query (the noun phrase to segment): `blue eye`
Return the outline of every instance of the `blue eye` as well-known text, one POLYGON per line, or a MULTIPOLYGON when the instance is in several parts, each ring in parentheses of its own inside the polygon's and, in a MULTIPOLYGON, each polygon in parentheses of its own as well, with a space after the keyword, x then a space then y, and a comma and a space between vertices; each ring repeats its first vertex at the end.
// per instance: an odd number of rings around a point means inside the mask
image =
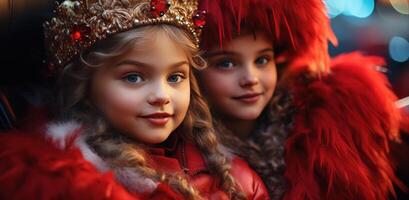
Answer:
POLYGON ((128 74, 130 75, 126 75, 123 79, 129 83, 134 84, 139 83, 143 81, 144 81, 144 80, 141 75, 137 74, 128 74))
POLYGON ((182 82, 185 77, 183 75, 179 74, 175 74, 168 77, 168 82, 173 83, 177 83, 182 82))
POLYGON ((216 67, 223 69, 229 69, 233 68, 235 64, 231 61, 229 60, 223 60, 221 61, 216 63, 216 67))
POLYGON ((271 59, 269 57, 263 56, 262 57, 258 57, 255 62, 257 65, 264 65, 268 63, 271 59))

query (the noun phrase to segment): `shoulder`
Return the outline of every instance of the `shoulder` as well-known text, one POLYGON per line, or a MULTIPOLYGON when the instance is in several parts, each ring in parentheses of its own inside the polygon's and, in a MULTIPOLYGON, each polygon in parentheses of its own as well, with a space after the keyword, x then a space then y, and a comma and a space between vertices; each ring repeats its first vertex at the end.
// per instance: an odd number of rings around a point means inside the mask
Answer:
POLYGON ((35 134, 14 131, 0 135, 0 145, 2 145, 0 152, 0 197, 7 199, 29 199, 35 194, 44 199, 54 199, 64 196, 68 199, 103 199, 107 198, 116 199, 135 199, 125 189, 115 182, 114 178, 112 173, 99 173, 94 166, 85 160, 77 149, 62 150, 57 148, 44 138, 35 134))
POLYGON ((126 188, 117 178, 113 172, 107 169, 102 170, 95 163, 95 159, 101 159, 89 155, 90 148, 85 146, 85 142, 75 135, 76 131, 80 128, 79 124, 70 122, 57 124, 53 123, 45 125, 44 132, 32 131, 33 132, 25 131, 13 130, 0 134, 0 172, 0 199, 30 199, 34 194, 43 199, 73 199, 150 199, 154 198, 161 199, 183 199, 180 194, 176 193, 168 186, 164 184, 155 184, 153 191, 147 192, 129 192, 126 188))
POLYGON ((248 199, 270 199, 266 188, 263 182, 259 176, 254 172, 246 162, 238 157, 233 157, 231 161, 231 174, 242 188, 243 192, 250 198, 248 199))

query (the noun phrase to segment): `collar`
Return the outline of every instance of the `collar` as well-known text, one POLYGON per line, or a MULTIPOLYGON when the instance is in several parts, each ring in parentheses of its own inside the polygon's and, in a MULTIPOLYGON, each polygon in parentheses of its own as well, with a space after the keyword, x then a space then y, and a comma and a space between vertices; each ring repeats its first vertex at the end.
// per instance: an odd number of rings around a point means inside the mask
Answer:
POLYGON ((167 173, 184 173, 190 176, 193 176, 200 173, 208 173, 209 171, 206 163, 201 153, 197 147, 190 141, 186 141, 177 134, 173 133, 166 141, 151 148, 147 151, 150 153, 149 157, 149 161, 152 166, 156 169, 160 170, 167 173))
POLYGON ((175 132, 173 132, 169 137, 168 139, 167 139, 163 142, 159 144, 153 145, 147 149, 148 152, 154 155, 158 155, 170 157, 176 157, 174 156, 176 153, 178 144, 180 139, 178 134, 175 132))
MULTIPOLYGON (((208 173, 209 171, 206 163, 200 151, 191 141, 187 141, 181 137, 175 132, 163 143, 147 148, 147 159, 149 164, 156 169, 168 173, 179 173, 191 176, 201 173, 208 173)), ((95 154, 85 142, 84 137, 78 137, 78 131, 81 131, 81 123, 73 121, 68 121, 64 122, 58 122, 48 123, 46 127, 45 136, 53 141, 58 148, 62 149, 66 149, 69 144, 74 140, 73 144, 80 149, 85 159, 90 161, 92 163, 101 171, 109 170, 109 168, 102 158, 95 154)))

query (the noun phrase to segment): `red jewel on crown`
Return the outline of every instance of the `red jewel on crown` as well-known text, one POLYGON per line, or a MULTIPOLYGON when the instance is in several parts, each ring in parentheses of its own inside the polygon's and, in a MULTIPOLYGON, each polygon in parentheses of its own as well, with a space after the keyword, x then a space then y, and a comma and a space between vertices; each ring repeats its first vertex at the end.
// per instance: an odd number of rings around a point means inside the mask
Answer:
POLYGON ((71 34, 72 39, 76 41, 81 39, 82 37, 82 35, 80 31, 76 31, 71 34))
POLYGON ((205 19, 206 17, 206 11, 198 11, 194 14, 193 19, 194 25, 199 28, 203 28, 206 23, 205 19))
POLYGON ((72 28, 71 33, 70 35, 73 41, 78 42, 78 41, 82 42, 88 37, 91 32, 91 30, 90 28, 83 25, 77 25, 72 28))
POLYGON ((150 5, 150 12, 153 17, 158 18, 156 17, 161 17, 167 12, 170 7, 170 3, 166 0, 151 0, 150 5))

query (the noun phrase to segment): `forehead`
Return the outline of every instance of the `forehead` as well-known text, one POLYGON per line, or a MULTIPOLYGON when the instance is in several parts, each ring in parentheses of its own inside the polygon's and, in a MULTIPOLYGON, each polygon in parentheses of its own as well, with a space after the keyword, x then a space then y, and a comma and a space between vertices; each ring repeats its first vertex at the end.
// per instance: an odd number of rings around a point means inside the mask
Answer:
POLYGON ((273 47, 272 41, 263 33, 261 32, 247 32, 234 37, 233 39, 223 42, 222 47, 218 47, 211 49, 211 51, 216 50, 230 51, 239 52, 243 51, 245 52, 258 51, 262 49, 271 48, 273 47))
POLYGON ((146 36, 133 44, 128 52, 123 55, 121 59, 132 59, 144 62, 161 65, 172 62, 188 61, 188 52, 183 48, 183 44, 179 44, 178 41, 173 40, 165 31, 160 30, 146 36))

